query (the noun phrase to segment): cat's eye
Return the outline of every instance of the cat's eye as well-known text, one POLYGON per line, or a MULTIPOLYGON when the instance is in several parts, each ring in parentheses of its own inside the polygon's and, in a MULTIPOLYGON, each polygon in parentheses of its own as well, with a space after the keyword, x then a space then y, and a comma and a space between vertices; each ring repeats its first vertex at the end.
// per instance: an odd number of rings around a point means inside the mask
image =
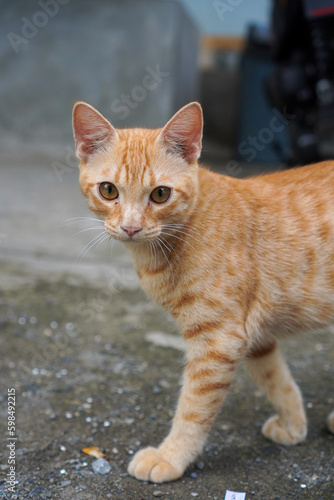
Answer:
POLYGON ((103 182, 105 183, 101 183, 99 187, 99 191, 102 197, 108 200, 113 200, 117 198, 118 196, 118 191, 116 187, 111 183, 107 182, 103 182))
POLYGON ((169 198, 171 193, 171 189, 168 187, 161 186, 156 188, 151 192, 150 199, 156 203, 161 203, 166 202, 169 198))

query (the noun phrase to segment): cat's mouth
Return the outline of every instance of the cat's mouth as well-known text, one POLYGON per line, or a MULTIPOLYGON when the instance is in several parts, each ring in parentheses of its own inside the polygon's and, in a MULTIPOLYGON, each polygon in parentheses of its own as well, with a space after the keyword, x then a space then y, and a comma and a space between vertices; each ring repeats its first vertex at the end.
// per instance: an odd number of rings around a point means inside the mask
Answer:
POLYGON ((123 242, 124 243, 141 243, 146 242, 159 236, 159 232, 157 228, 147 229, 143 227, 135 226, 121 226, 117 228, 113 227, 107 223, 105 223, 105 229, 108 234, 113 238, 123 242))

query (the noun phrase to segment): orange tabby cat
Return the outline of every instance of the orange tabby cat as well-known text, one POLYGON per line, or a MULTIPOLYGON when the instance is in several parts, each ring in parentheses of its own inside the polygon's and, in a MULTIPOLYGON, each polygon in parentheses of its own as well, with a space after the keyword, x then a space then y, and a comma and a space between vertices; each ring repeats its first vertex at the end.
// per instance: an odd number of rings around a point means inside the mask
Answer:
MULTIPOLYGON (((161 130, 134 129, 117 131, 94 107, 80 101, 74 105, 73 120, 77 156, 80 160, 80 185, 92 211, 105 220, 105 231, 125 244, 133 260, 144 290, 156 302, 171 312, 181 331, 186 344, 186 361, 184 381, 171 431, 158 448, 149 447, 138 452, 129 465, 129 473, 138 479, 156 482, 170 481, 179 478, 203 447, 207 434, 231 384, 238 362, 244 359, 250 372, 278 413, 263 425, 263 434, 274 442, 290 445, 303 441, 308 430, 301 394, 293 379, 276 343, 277 339, 290 334, 329 327, 334 321, 334 161, 259 177, 240 180, 216 174, 198 166, 197 161, 201 153, 202 113, 199 103, 191 103, 180 110, 161 130)), ((328 428, 334 433, 334 412, 328 417, 328 428)))

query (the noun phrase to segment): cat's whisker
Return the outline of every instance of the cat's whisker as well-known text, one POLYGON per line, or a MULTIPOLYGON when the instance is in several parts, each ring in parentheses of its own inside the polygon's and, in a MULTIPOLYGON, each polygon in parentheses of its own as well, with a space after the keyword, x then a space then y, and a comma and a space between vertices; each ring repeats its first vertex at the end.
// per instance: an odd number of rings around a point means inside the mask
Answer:
POLYGON ((187 230, 184 231, 184 230, 173 227, 167 226, 163 226, 164 225, 161 226, 163 230, 172 231, 170 232, 176 233, 180 235, 184 235, 190 238, 191 238, 199 243, 202 243, 201 239, 197 238, 201 236, 200 234, 192 234, 187 230))
POLYGON ((152 262, 153 258, 153 246, 152 241, 149 241, 150 253, 150 268, 153 268, 152 262))
POLYGON ((201 231, 198 229, 194 227, 187 226, 186 224, 182 224, 170 223, 168 224, 163 224, 163 226, 168 227, 166 226, 170 227, 181 228, 187 230, 196 232, 200 234, 201 234, 201 231))
POLYGON ((175 250, 170 242, 167 241, 167 239, 160 235, 158 238, 159 240, 164 242, 167 246, 170 252, 173 252, 176 256, 175 250))
MULTIPOLYGON (((174 230, 174 231, 183 233, 190 236, 191 237, 195 238, 196 237, 190 234, 189 235, 189 231, 197 232, 198 236, 201 236, 201 232, 197 229, 195 228, 191 228, 184 226, 186 225, 178 224, 164 224, 160 226, 169 230, 174 230), (185 231, 182 231, 182 229, 185 229, 185 231)), ((199 241, 201 240, 196 240, 199 241)))
POLYGON ((184 242, 184 243, 188 245, 197 253, 197 251, 194 247, 194 246, 189 243, 189 242, 182 238, 173 234, 171 234, 163 231, 160 233, 177 239, 184 242))
POLYGON ((96 246, 105 239, 105 234, 101 234, 96 237, 87 244, 80 253, 76 262, 81 262, 86 255, 87 255, 90 250, 96 246))
MULTIPOLYGON (((199 243, 201 243, 201 240, 200 240, 196 237, 193 235, 192 235, 185 231, 174 229, 175 232, 183 234, 195 240, 199 243)), ((169 230, 172 230, 168 228, 166 228, 169 230)))
POLYGON ((167 239, 160 235, 159 239, 164 241, 166 245, 168 245, 169 246, 171 250, 169 251, 173 252, 174 255, 177 260, 180 261, 180 258, 176 252, 173 246, 170 242, 167 241, 167 239))
POLYGON ((163 238, 158 237, 157 240, 161 242, 164 247, 165 247, 168 252, 171 252, 172 251, 170 247, 171 246, 167 246, 166 243, 165 243, 163 238))
POLYGON ((81 251, 76 259, 74 264, 76 264, 82 261, 82 260, 86 255, 95 245, 99 246, 99 245, 108 235, 107 233, 103 232, 103 233, 96 236, 87 243, 81 251))
POLYGON ((168 264, 171 272, 172 277, 173 275, 173 271, 169 260, 160 241, 159 240, 159 239, 154 240, 156 241, 156 242, 159 246, 164 256, 164 257, 168 264))
POLYGON ((112 246, 113 248, 114 239, 110 236, 112 235, 108 235, 109 237, 107 244, 106 250, 108 253, 109 246, 110 244, 110 254, 112 251, 112 246))
POLYGON ((157 266, 157 251, 156 242, 154 240, 150 240, 153 246, 154 258, 154 265, 156 269, 157 266))
POLYGON ((186 231, 184 231, 177 229, 169 227, 166 227, 167 230, 170 230, 179 233, 183 234, 195 240, 199 243, 201 243, 201 240, 200 240, 196 237, 195 236, 190 234, 186 231))
POLYGON ((78 231, 75 234, 74 232, 74 236, 75 236, 81 233, 92 230, 101 230, 101 226, 97 227, 95 227, 83 229, 78 231))
POLYGON ((78 222, 86 221, 87 220, 89 221, 100 222, 104 224, 105 222, 104 220, 90 217, 86 217, 80 216, 82 217, 74 217, 67 219, 61 223, 62 226, 67 225, 75 224, 78 222))

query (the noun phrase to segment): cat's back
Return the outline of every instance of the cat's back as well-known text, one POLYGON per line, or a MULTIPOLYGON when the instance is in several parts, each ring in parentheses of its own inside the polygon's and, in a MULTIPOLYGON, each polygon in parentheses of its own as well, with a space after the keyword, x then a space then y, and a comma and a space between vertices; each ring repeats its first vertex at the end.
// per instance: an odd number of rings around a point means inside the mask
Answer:
POLYGON ((204 168, 200 169, 201 196, 209 200, 213 212, 220 207, 224 207, 224 211, 228 210, 230 206, 233 208, 237 207, 241 210, 240 214, 255 216, 257 212, 262 214, 274 211, 279 212, 289 208, 300 206, 300 210, 315 210, 321 215, 321 206, 325 210, 334 207, 334 161, 326 161, 319 163, 242 179, 238 179, 215 173, 204 168))
POLYGON ((324 224, 331 225, 334 232, 334 160, 318 163, 252 178, 245 179, 245 194, 249 188, 248 198, 254 197, 262 208, 262 212, 267 213, 273 218, 289 221, 294 224, 295 232, 301 237, 305 237, 324 224))
POLYGON ((291 269, 291 265, 301 269, 314 267, 316 260, 325 266, 334 266, 334 160, 316 164, 243 179, 236 179, 206 171, 199 172, 202 197, 201 203, 203 207, 198 216, 207 235, 212 233, 212 238, 206 238, 207 249, 212 245, 216 254, 223 260, 229 255, 238 255, 243 268, 248 268, 248 264, 255 265, 272 273, 279 268, 291 269), (305 260, 305 266, 299 264, 305 260))
POLYGON ((322 190, 329 191, 334 190, 334 161, 331 160, 305 166, 292 168, 287 170, 261 175, 257 177, 252 177, 246 180, 250 185, 257 184, 259 188, 264 188, 270 186, 276 189, 277 192, 290 192, 294 189, 298 192, 305 188, 309 190, 309 192, 314 191, 322 190))

